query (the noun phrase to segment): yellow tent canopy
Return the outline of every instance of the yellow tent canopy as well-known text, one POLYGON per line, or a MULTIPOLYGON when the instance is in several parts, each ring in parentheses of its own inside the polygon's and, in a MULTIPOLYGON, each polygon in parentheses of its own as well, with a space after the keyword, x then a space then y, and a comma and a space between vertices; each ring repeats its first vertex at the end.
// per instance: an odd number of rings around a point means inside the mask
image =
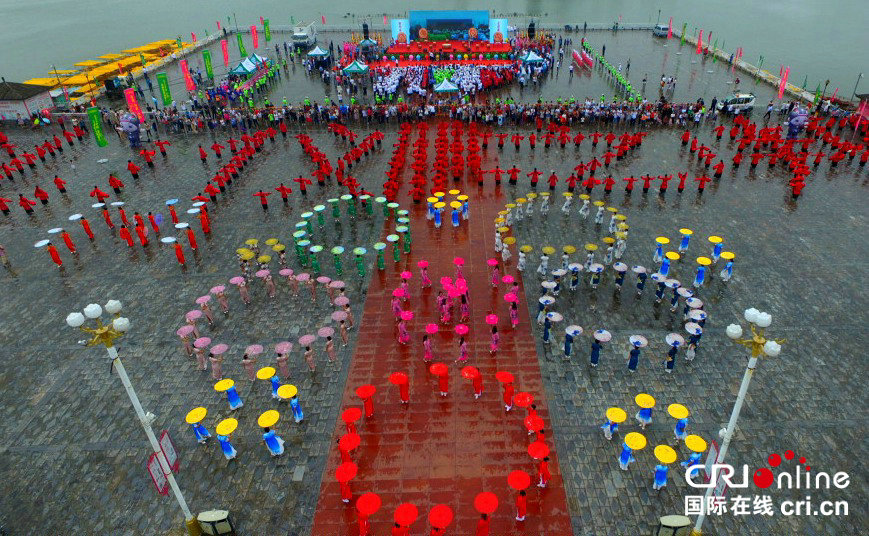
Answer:
POLYGON ((59 85, 57 78, 53 77, 51 78, 35 78, 27 80, 23 83, 25 84, 43 86, 53 88, 59 85))
POLYGON ((106 62, 105 61, 87 60, 79 62, 78 62, 74 64, 74 66, 83 67, 93 67, 97 66, 102 65, 106 62))
POLYGON ((99 56, 98 57, 102 59, 109 60, 115 60, 120 59, 126 57, 126 55, 122 54, 117 54, 111 53, 113 54, 106 54, 99 56))
POLYGON ((67 87, 73 87, 80 86, 92 83, 96 79, 88 74, 88 76, 82 75, 78 75, 64 79, 60 84, 67 87))

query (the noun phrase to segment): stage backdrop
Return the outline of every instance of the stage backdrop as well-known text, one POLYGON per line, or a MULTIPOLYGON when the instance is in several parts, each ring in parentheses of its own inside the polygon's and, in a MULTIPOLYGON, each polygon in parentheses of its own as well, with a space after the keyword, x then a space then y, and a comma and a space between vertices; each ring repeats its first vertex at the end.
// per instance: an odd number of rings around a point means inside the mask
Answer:
POLYGON ((508 19, 490 19, 490 31, 489 42, 493 43, 496 42, 507 42, 509 38, 508 33, 508 19))
POLYGON ((490 40, 490 24, 488 11, 473 11, 409 11, 409 40, 415 40, 425 38, 432 41, 457 40, 490 40))

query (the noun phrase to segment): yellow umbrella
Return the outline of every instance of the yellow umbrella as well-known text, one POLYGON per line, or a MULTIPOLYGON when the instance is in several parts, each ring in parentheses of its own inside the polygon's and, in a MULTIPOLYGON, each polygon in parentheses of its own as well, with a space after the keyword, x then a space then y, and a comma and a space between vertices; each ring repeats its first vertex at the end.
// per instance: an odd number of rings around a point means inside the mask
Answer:
POLYGON ((541 248, 542 252, 547 255, 551 255, 551 254, 555 253, 555 248, 550 246, 545 246, 541 248))
POLYGON ((277 244, 272 247, 272 248, 274 251, 279 253, 285 250, 286 249, 285 245, 281 244, 277 244))
POLYGON ((620 221, 624 221, 628 218, 623 214, 620 213, 615 215, 615 219, 620 221))
POLYGON ((460 194, 462 195, 458 195, 456 199, 463 202, 468 200, 469 199, 468 195, 464 194, 460 194))
POLYGON ((525 252, 523 253, 528 253, 532 251, 533 251, 533 246, 529 245, 526 244, 519 247, 520 251, 525 252))
POLYGON ((428 197, 427 200, 428 203, 435 203, 439 201, 440 200, 436 197, 432 196, 433 197, 428 197))
POLYGON ((563 247, 563 252, 568 254, 572 254, 576 252, 576 248, 571 245, 567 245, 563 247))
POLYGON ((685 439, 685 444, 691 451, 700 453, 705 451, 707 447, 707 443, 702 437, 695 435, 688 435, 685 439))
POLYGON ((697 263, 703 266, 708 266, 712 264, 712 260, 707 257, 701 256, 696 259, 697 263))
POLYGON ((516 204, 512 203, 509 203, 504 206, 508 209, 511 209, 516 208, 516 204))
POLYGON ((672 463, 677 460, 677 455, 673 448, 667 445, 657 445, 654 450, 655 457, 663 464, 668 464, 672 463))
POLYGON ((677 252, 669 251, 665 253, 665 257, 668 259, 672 261, 679 260, 680 256, 677 252))
POLYGON ((627 234, 621 231, 617 231, 615 234, 615 236, 619 239, 624 240, 627 238, 627 234))
POLYGON ((280 398, 285 399, 289 399, 297 395, 298 390, 296 386, 289 384, 285 384, 278 388, 277 393, 280 398))
POLYGON ((462 203, 458 201, 452 201, 451 203, 450 201, 450 206, 455 209, 459 209, 462 207, 462 203))
POLYGON ((226 378, 215 383, 214 387, 215 391, 220 392, 224 392, 234 386, 234 380, 226 378))
POLYGON ((606 410, 606 416, 609 421, 616 423, 621 423, 625 421, 627 416, 626 412, 622 409, 617 407, 611 407, 606 410))
POLYGON ((278 243, 278 239, 276 238, 270 238, 265 241, 266 246, 267 245, 272 246, 278 243))
POLYGON ((615 207, 610 206, 606 208, 606 210, 614 214, 618 212, 618 209, 615 207))
POLYGON ((440 209, 444 208, 446 205, 446 203, 442 201, 440 201, 434 204, 434 206, 435 208, 440 209))
POLYGON ((445 193, 443 192, 435 192, 434 195, 435 197, 439 198, 439 199, 444 197, 445 195, 445 193))
POLYGON ((517 198, 516 201, 517 204, 524 204, 526 201, 526 199, 524 198, 517 198))
POLYGON ((458 195, 461 193, 460 190, 456 189, 452 189, 447 192, 451 195, 458 195))
POLYGON ((515 243, 516 241, 515 237, 510 236, 503 239, 503 243, 507 245, 511 245, 515 243))
POLYGON ((635 432, 631 432, 625 436, 624 442, 627 446, 633 450, 641 450, 646 446, 647 442, 645 436, 639 433, 635 432))
POLYGON ((238 248, 236 251, 236 253, 240 255, 244 255, 248 253, 252 253, 252 251, 250 249, 246 248, 238 248))
POLYGON ((605 205, 605 202, 601 200, 600 200, 592 202, 594 206, 596 206, 600 207, 605 205))
POLYGON ((267 255, 262 255, 258 257, 257 260, 260 263, 266 263, 270 262, 271 258, 271 256, 267 255))
POLYGON ((573 197, 573 193, 571 192, 565 191, 567 192, 563 192, 563 196, 567 198, 571 198, 573 197))
POLYGON ((247 261, 252 260, 255 256, 255 255, 252 251, 240 255, 241 259, 247 261))
POLYGON ((280 415, 276 410, 268 410, 260 415, 257 422, 260 427, 264 428, 271 427, 278 422, 280 415))
POLYGON ((591 243, 587 243, 584 247, 587 251, 592 252, 597 250, 598 248, 599 247, 595 244, 591 243))
POLYGON ((587 194, 580 194, 579 197, 580 199, 585 200, 589 200, 590 198, 591 197, 587 194))
POLYGON ((526 197, 529 199, 533 199, 532 200, 538 197, 537 193, 531 192, 529 193, 528 193, 526 197))
POLYGON ((268 380, 275 376, 275 369, 269 366, 265 366, 260 368, 256 373, 256 377, 261 380, 268 380))
POLYGON ((216 430, 217 435, 222 436, 228 436, 232 434, 236 429, 238 425, 238 421, 233 418, 227 418, 222 421, 217 425, 216 430))
POLYGON ((679 230, 680 234, 691 236, 689 235, 693 235, 693 231, 687 228, 682 228, 680 229, 679 230))
POLYGON ((509 232, 509 227, 504 226, 497 228, 498 232, 503 233, 509 232))
POLYGON ((495 225, 496 224, 501 224, 505 223, 506 220, 504 218, 500 217, 499 217, 494 220, 495 225))
POLYGON ((602 240, 603 242, 610 245, 614 243, 615 241, 615 239, 614 238, 610 236, 605 236, 607 237, 603 237, 602 240))
POLYGON ((550 196, 550 192, 544 191, 539 194, 540 196, 545 198, 550 196))
POLYGON ((680 419, 687 418, 690 414, 689 410, 683 405, 677 403, 673 403, 668 406, 667 411, 670 416, 676 419, 680 419))
POLYGON ((733 260, 735 256, 736 255, 732 252, 728 251, 723 251, 720 256, 722 259, 729 260, 733 260))
POLYGON ((653 408, 655 405, 655 399, 650 394, 642 393, 635 396, 635 402, 639 407, 644 408, 653 408))
POLYGON ((258 245, 258 240, 254 238, 250 238, 252 239, 247 239, 245 242, 245 244, 250 246, 254 246, 258 245))
POLYGON ((618 224, 617 223, 617 228, 620 230, 624 231, 629 229, 630 228, 628 224, 623 222, 618 224))
POLYGON ((660 244, 661 245, 666 245, 670 243, 670 242, 669 238, 662 236, 660 236, 655 239, 656 243, 660 244))
POLYGON ((203 407, 196 407, 188 412, 185 419, 185 423, 191 424, 198 423, 203 421, 207 414, 207 409, 203 407))
POLYGON ((722 242, 724 240, 719 236, 715 235, 711 235, 713 236, 708 237, 708 241, 713 244, 718 244, 722 242))

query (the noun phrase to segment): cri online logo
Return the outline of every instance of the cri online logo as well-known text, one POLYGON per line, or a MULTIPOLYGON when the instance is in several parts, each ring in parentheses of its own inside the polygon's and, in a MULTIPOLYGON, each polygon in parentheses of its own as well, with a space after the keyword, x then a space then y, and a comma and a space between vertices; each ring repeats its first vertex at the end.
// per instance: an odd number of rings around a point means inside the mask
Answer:
MULTIPOLYGON (((805 457, 799 457, 798 462, 793 474, 783 470, 776 476, 770 468, 764 467, 757 469, 751 477, 756 487, 764 489, 769 488, 775 483, 778 489, 844 489, 851 483, 847 472, 837 472, 833 475, 819 471, 812 471, 810 476, 811 467, 807 465, 805 457)), ((729 464, 712 464, 709 470, 709 482, 697 482, 692 479, 706 466, 699 464, 686 467, 685 478, 690 486, 696 488, 711 488, 717 485, 719 477, 731 488, 746 488, 750 485, 748 475, 750 470, 749 465, 743 464, 740 479, 735 468, 729 464)), ((768 456, 767 460, 771 468, 779 467, 782 463, 782 456, 776 453, 768 456)), ((793 451, 788 450, 784 454, 785 460, 792 460, 796 457, 793 451)))

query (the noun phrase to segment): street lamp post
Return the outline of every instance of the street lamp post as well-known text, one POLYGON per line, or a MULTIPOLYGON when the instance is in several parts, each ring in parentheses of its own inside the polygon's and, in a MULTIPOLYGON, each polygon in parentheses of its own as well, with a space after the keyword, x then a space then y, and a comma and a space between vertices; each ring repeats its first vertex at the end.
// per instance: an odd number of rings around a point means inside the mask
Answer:
MULTIPOLYGON (((730 443, 732 439, 751 379, 758 362, 758 358, 764 355, 774 358, 780 354, 782 340, 765 339, 764 329, 770 326, 772 319, 770 314, 751 308, 744 311, 744 318, 750 323, 751 337, 743 339, 743 328, 738 324, 730 324, 726 329, 727 336, 734 341, 751 349, 751 353, 729 421, 724 433, 723 442, 715 463, 723 463, 730 443)), ((701 530, 705 517, 706 506, 718 482, 713 482, 711 486, 707 488, 704 499, 704 507, 699 514, 692 532, 692 536, 698 536, 702 534, 701 530)))
POLYGON ((103 324, 100 318, 104 308, 97 304, 90 304, 83 309, 83 313, 73 312, 66 317, 66 322, 70 327, 77 328, 91 336, 90 340, 86 341, 86 346, 102 345, 106 347, 109 358, 121 381, 138 417, 160 466, 185 517, 188 535, 197 536, 201 534, 198 523, 194 518, 176 481, 158 441, 151 427, 154 418, 153 414, 145 412, 132 385, 114 344, 115 340, 123 336, 130 327, 130 320, 120 315, 122 304, 116 300, 108 300, 104 310, 115 317, 110 324, 103 324), (96 328, 84 327, 86 319, 94 320, 96 328))

